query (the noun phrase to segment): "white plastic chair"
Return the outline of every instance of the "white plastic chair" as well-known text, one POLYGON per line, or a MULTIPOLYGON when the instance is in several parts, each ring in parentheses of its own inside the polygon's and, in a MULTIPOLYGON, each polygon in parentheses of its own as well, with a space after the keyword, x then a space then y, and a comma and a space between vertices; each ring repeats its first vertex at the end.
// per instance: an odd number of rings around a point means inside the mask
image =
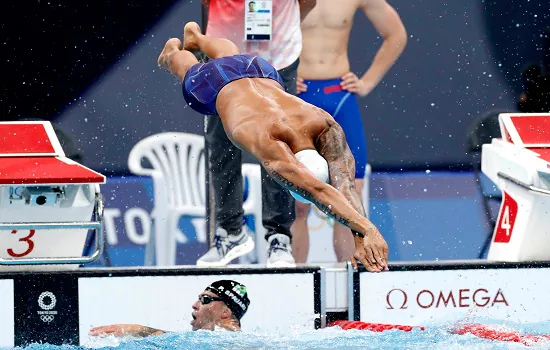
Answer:
MULTIPOLYGON (((176 261, 176 242, 186 243, 187 239, 178 227, 178 223, 181 216, 190 216, 199 240, 207 241, 205 216, 206 212, 205 181, 204 137, 198 135, 178 132, 168 132, 150 136, 140 141, 134 146, 129 155, 128 164, 130 171, 136 175, 151 176, 154 184, 154 207, 151 215, 152 219, 151 233, 146 249, 145 265, 153 265, 154 255, 158 266, 174 266, 176 261), (149 161, 150 167, 143 167, 143 160, 149 161)), ((246 215, 253 215, 256 223, 256 233, 262 233, 263 227, 261 223, 261 189, 260 168, 259 164, 243 164, 243 175, 249 178, 249 195, 243 206, 246 215)))
POLYGON ((153 255, 156 256, 156 264, 162 266, 175 265, 176 251, 176 241, 180 235, 179 240, 185 242, 186 238, 178 228, 179 218, 183 215, 194 217, 192 221, 197 232, 197 237, 205 236, 206 228, 204 224, 205 206, 204 138, 198 135, 174 132, 168 132, 150 136, 140 141, 134 146, 129 155, 128 164, 130 171, 136 175, 151 176, 154 184, 154 207, 151 214, 152 222, 150 237, 146 251, 146 265, 152 265, 153 255), (203 218, 202 223, 197 222, 197 218, 203 218), (144 160, 149 163, 149 167, 145 166, 144 160))

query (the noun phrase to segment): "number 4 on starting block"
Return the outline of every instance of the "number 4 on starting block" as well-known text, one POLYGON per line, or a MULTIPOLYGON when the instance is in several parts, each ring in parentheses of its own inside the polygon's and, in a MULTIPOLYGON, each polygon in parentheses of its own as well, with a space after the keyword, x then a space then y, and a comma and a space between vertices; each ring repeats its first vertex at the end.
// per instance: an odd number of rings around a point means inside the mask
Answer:
POLYGON ((499 243, 509 243, 512 235, 513 229, 517 214, 518 210, 518 204, 508 193, 504 192, 503 200, 497 221, 496 230, 494 238, 494 242, 499 243))

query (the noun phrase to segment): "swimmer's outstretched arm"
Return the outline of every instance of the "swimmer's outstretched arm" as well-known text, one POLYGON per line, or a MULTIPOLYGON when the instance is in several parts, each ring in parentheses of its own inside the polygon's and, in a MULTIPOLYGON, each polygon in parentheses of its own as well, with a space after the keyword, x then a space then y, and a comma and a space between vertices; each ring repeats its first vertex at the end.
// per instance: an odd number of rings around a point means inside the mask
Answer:
MULTIPOLYGON (((318 136, 316 140, 316 147, 319 152, 327 162, 329 167, 330 183, 333 187, 340 191, 358 213, 367 219, 367 216, 361 199, 355 187, 355 160, 346 141, 344 132, 340 125, 328 114, 326 120, 328 127, 325 132, 318 136)), ((364 240, 359 233, 352 229, 354 235, 356 250, 362 245, 371 245, 372 243, 364 240)), ((384 253, 384 261, 387 265, 388 253, 387 245, 384 240, 382 249, 384 253)), ((374 225, 370 222, 369 229, 375 232, 374 237, 382 237, 374 225)), ((355 254, 352 258, 352 264, 356 265, 355 254)), ((386 264, 383 269, 388 269, 386 264)))
POLYGON ((166 331, 156 329, 149 327, 136 324, 112 324, 114 325, 109 325, 92 328, 89 332, 89 336, 99 336, 112 335, 120 337, 127 336, 141 337, 145 337, 159 335, 166 333, 166 331))
POLYGON ((386 242, 373 224, 355 208, 345 196, 335 188, 317 179, 307 168, 297 161, 285 142, 273 140, 272 144, 266 145, 260 149, 250 151, 258 159, 269 174, 285 188, 291 189, 314 204, 327 215, 361 235, 355 237, 356 250, 352 263, 357 266, 356 260, 360 261, 368 271, 381 271, 386 268, 388 256, 388 250, 386 242))
POLYGON ((317 137, 316 143, 316 147, 319 153, 328 163, 330 179, 330 184, 335 188, 341 192, 354 208, 358 212, 363 216, 367 217, 362 201, 355 187, 355 160, 346 141, 344 132, 340 125, 331 117, 327 116, 326 121, 329 126, 326 131, 317 137))

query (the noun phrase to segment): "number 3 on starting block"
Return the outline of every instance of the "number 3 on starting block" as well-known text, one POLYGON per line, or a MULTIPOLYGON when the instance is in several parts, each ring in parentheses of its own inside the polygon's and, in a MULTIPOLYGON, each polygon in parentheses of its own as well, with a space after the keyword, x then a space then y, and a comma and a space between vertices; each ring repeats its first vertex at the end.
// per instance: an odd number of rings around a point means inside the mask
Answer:
POLYGON ((517 214, 518 208, 518 204, 508 193, 504 192, 503 200, 496 226, 496 231, 494 239, 494 242, 499 243, 509 243, 511 238, 517 214))
MULTIPOLYGON (((35 230, 31 229, 28 233, 23 235, 23 237, 19 238, 18 241, 21 242, 26 243, 26 248, 22 248, 20 252, 15 252, 15 250, 11 248, 7 249, 7 253, 12 257, 18 258, 27 256, 27 255, 33 251, 34 247, 34 243, 31 239, 34 235, 35 234, 35 230)), ((18 230, 13 230, 12 229, 11 234, 18 234, 18 230)))

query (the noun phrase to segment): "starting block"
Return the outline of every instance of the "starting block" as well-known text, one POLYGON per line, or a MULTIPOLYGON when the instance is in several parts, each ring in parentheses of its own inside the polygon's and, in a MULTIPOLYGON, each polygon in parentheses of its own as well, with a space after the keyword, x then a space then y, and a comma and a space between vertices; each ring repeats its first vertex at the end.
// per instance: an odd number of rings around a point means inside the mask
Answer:
POLYGON ((97 260, 103 252, 103 200, 98 186, 105 183, 106 177, 73 161, 66 157, 50 122, 1 122, 0 129, 0 270, 14 270, 14 265, 35 265, 23 267, 27 270, 43 269, 45 265, 65 264, 68 268, 77 268, 81 265, 97 260), (89 255, 83 255, 89 230, 93 230, 95 234, 95 250, 89 255))
POLYGON ((487 260, 506 261, 521 261, 550 260, 550 114, 506 114, 499 114, 499 121, 502 138, 492 140, 491 144, 482 145, 482 170, 497 186, 504 193, 487 260))

